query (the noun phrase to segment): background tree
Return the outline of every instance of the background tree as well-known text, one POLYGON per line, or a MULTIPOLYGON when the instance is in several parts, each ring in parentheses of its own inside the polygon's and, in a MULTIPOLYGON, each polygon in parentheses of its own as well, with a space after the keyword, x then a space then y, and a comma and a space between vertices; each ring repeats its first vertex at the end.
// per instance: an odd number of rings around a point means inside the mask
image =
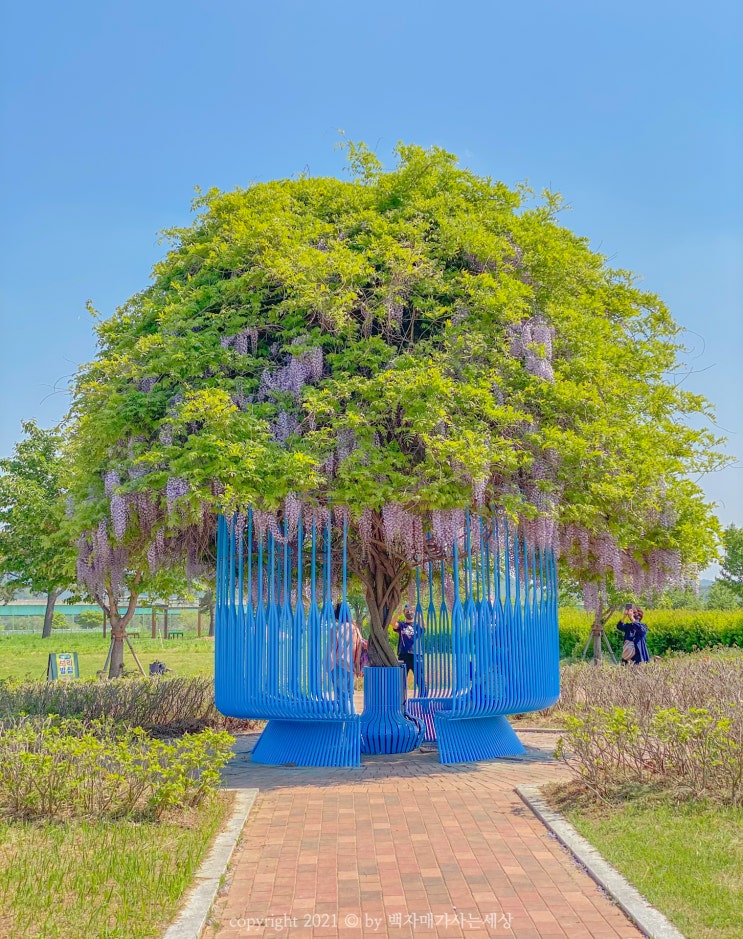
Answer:
POLYGON ((679 329, 657 296, 638 290, 630 273, 611 269, 583 240, 558 224, 559 197, 546 192, 540 200, 462 169, 448 152, 400 145, 398 167, 387 173, 366 147, 350 144, 352 179, 306 178, 272 181, 229 193, 211 191, 196 200, 197 219, 190 228, 169 231, 172 249, 155 268, 152 283, 97 326, 100 352, 77 376, 70 422, 77 474, 74 484, 83 578, 121 582, 133 552, 145 550, 150 572, 185 560, 191 567, 202 563, 214 531, 213 513, 252 510, 259 532, 325 519, 330 506, 349 521, 349 563, 363 586, 370 623, 370 658, 377 665, 396 661, 386 631, 415 565, 428 552, 446 552, 462 533, 465 509, 511 518, 537 546, 559 551, 561 566, 583 585, 586 605, 599 610, 605 585, 638 593, 684 580, 715 551, 718 527, 691 475, 714 469, 722 460, 711 433, 688 426, 687 417, 711 414, 708 403, 678 386, 679 329))
POLYGON ((209 585, 207 589, 200 594, 198 600, 198 611, 201 615, 206 614, 208 617, 208 636, 213 638, 215 631, 215 606, 216 602, 215 593, 213 585, 209 585))
POLYGON ((719 578, 720 582, 737 596, 739 600, 743 602, 743 529, 731 524, 723 533, 724 557, 719 578))
POLYGON ((644 598, 644 605, 650 605, 656 609, 673 609, 700 610, 705 608, 705 600, 694 584, 683 587, 673 587, 663 591, 660 595, 644 598))
POLYGON ((47 599, 42 636, 46 638, 51 635, 55 602, 60 594, 74 583, 75 553, 65 529, 65 493, 62 482, 63 464, 61 453, 61 437, 59 431, 40 429, 33 420, 22 424, 25 437, 17 444, 11 457, 0 460, 0 571, 6 593, 12 593, 16 588, 27 587, 37 593, 45 594, 47 599))
POLYGON ((710 587, 706 596, 705 607, 711 610, 733 610, 740 609, 743 605, 743 601, 736 592, 720 580, 716 579, 710 587))
POLYGON ((85 610, 75 615, 74 622, 84 629, 101 629, 103 625, 103 612, 94 610, 85 610))

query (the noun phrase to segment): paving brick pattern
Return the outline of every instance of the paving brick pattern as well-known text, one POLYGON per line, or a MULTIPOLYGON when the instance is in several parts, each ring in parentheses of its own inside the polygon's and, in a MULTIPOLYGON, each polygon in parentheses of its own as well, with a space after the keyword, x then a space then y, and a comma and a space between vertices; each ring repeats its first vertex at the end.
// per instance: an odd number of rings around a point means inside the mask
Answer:
POLYGON ((440 766, 435 753, 369 758, 360 770, 273 768, 250 763, 247 738, 241 739, 238 756, 228 769, 226 785, 259 787, 260 793, 234 857, 229 881, 215 907, 213 923, 204 939, 235 939, 255 936, 312 939, 358 939, 369 936, 414 939, 445 937, 509 936, 518 939, 638 939, 641 934, 575 863, 513 792, 516 785, 565 778, 565 770, 549 759, 549 737, 525 733, 526 758, 450 767, 440 766))

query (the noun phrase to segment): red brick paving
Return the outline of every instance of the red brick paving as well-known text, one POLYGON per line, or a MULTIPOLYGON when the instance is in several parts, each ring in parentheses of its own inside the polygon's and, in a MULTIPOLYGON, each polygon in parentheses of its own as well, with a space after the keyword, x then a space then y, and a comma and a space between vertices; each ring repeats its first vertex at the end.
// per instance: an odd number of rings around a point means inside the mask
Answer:
POLYGON ((215 905, 213 925, 204 933, 205 939, 246 939, 254 936, 299 939, 355 939, 372 936, 396 939, 429 939, 435 937, 511 936, 515 939, 634 939, 642 936, 540 824, 514 792, 515 785, 565 778, 565 770, 547 758, 545 736, 526 733, 527 759, 441 767, 435 753, 370 759, 358 770, 278 768, 252 764, 244 751, 228 769, 226 785, 259 788, 260 793, 233 859, 228 889, 215 905))

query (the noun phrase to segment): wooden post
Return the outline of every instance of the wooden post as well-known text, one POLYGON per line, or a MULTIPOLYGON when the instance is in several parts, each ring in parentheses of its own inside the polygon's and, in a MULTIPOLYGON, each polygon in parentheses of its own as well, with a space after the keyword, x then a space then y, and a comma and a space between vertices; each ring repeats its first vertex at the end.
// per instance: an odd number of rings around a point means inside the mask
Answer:
POLYGON ((156 613, 156 609, 153 603, 151 610, 151 638, 155 639, 157 634, 156 613))
POLYGON ((107 634, 107 622, 106 613, 104 610, 103 615, 103 637, 106 638, 107 634))
POLYGON ((164 609, 164 638, 168 640, 168 609, 167 604, 164 609))
POLYGON ((200 607, 197 611, 197 638, 201 638, 202 621, 201 620, 201 610, 200 607))

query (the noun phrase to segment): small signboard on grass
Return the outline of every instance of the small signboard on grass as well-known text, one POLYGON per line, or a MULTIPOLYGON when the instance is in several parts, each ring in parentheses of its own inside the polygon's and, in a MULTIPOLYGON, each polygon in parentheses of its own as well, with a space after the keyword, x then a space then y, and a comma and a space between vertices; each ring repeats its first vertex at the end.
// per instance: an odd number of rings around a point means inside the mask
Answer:
POLYGON ((77 651, 72 653, 56 653, 50 654, 48 658, 47 675, 47 680, 49 681, 61 679, 66 680, 80 677, 77 651))

